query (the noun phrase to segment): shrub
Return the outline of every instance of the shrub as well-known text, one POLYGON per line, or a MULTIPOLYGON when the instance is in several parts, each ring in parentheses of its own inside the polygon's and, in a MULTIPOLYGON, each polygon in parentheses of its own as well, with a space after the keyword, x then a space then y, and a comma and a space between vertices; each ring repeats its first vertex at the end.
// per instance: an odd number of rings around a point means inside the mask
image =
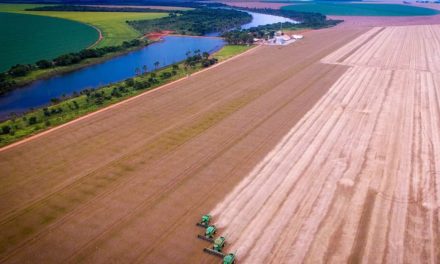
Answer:
POLYGON ((37 123, 37 118, 35 116, 31 116, 28 120, 28 124, 31 125, 33 125, 37 123))
POLYGON ((126 80, 125 83, 126 85, 131 87, 134 86, 135 83, 133 78, 130 78, 126 80))
POLYGON ((1 129, 1 134, 8 134, 10 133, 12 128, 8 125, 3 125, 1 129))
POLYGON ((24 65, 18 64, 16 65, 11 67, 9 71, 8 72, 10 75, 16 77, 24 76, 33 68, 29 65, 24 65))
POLYGON ((53 63, 51 61, 45 60, 40 60, 36 62, 36 65, 39 66, 37 67, 41 69, 45 69, 49 68, 53 66, 53 63))

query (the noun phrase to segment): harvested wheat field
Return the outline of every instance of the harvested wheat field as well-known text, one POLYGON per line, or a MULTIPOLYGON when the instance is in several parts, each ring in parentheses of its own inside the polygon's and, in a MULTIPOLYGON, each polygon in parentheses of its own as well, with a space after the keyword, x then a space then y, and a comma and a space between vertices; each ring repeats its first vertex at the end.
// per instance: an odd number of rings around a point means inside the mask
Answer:
MULTIPOLYGON (((194 225, 201 215, 210 211, 234 189, 306 113, 315 105, 331 86, 350 67, 333 64, 322 64, 320 60, 366 31, 365 29, 346 28, 306 32, 306 38, 294 45, 279 47, 260 46, 242 56, 198 74, 85 118, 39 137, 0 151, 0 263, 219 263, 220 259, 202 252, 209 244, 195 237, 203 231, 194 225)), ((240 244, 234 243, 227 250, 238 248, 240 244)), ((237 224, 231 221, 226 228, 233 228, 237 224)), ((239 232, 232 234, 238 238, 239 232)))
POLYGON ((231 250, 236 251, 241 263, 319 263, 323 262, 342 263, 440 263, 440 31, 440 26, 409 26, 398 27, 374 28, 323 59, 325 63, 351 66, 348 70, 287 134, 280 142, 224 200, 216 206, 212 213, 222 232, 228 235, 231 250))

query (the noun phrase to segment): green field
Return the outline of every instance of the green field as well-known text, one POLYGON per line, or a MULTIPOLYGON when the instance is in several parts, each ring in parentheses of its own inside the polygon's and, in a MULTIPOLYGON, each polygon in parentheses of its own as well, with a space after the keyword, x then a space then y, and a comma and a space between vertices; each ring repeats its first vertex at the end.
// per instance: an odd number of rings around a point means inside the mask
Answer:
POLYGON ((99 35, 95 29, 87 25, 73 21, 56 18, 21 14, 7 13, 0 13, 0 72, 4 71, 17 64, 33 63, 41 59, 52 59, 58 56, 69 52, 78 51, 91 45, 98 39, 99 35))
POLYGON ((168 15, 165 13, 141 13, 119 12, 63 12, 43 11, 33 12, 25 12, 32 14, 53 17, 62 18, 81 22, 95 26, 102 32, 103 38, 96 47, 111 46, 119 45, 124 41, 135 39, 141 34, 126 23, 127 20, 144 20, 160 18, 168 15))
POLYGON ((239 45, 228 45, 226 46, 225 46, 220 50, 214 54, 214 57, 221 61, 225 60, 236 55, 244 52, 255 46, 239 45))
POLYGON ((440 13, 439 11, 427 8, 413 6, 393 4, 373 4, 351 3, 332 3, 314 2, 316 3, 299 4, 282 7, 282 9, 299 11, 306 12, 316 12, 328 15, 355 16, 420 16, 435 15, 440 13))
POLYGON ((125 22, 128 20, 143 20, 160 18, 169 15, 166 13, 152 13, 130 12, 70 12, 48 11, 26 11, 24 10, 35 7, 39 5, 2 4, 1 4, 0 5, 0 12, 9 12, 27 14, 60 18, 77 21, 91 25, 97 28, 102 32, 103 38, 96 47, 111 46, 119 45, 124 41, 131 40, 140 36, 140 33, 131 27, 125 22))

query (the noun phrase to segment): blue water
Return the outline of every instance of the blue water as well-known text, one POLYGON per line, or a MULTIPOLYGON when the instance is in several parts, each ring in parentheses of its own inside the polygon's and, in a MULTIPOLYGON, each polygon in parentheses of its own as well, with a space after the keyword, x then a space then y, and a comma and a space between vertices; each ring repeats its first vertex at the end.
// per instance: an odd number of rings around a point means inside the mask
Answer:
MULTIPOLYGON (((245 12, 251 15, 252 15, 252 21, 239 27, 239 29, 249 29, 249 28, 272 24, 277 23, 284 23, 288 22, 296 24, 300 22, 291 19, 279 16, 264 14, 247 11, 245 10, 236 9, 234 10, 245 12)), ((211 33, 205 34, 205 36, 219 36, 221 32, 213 32, 211 33)), ((228 9, 230 8, 225 8, 228 9)))
POLYGON ((27 86, 13 91, 0 98, 0 119, 3 119, 12 113, 21 113, 33 108, 41 107, 48 104, 52 98, 59 98, 63 95, 71 95, 74 91, 79 92, 87 88, 94 88, 120 81, 134 76, 136 67, 142 68, 143 65, 147 65, 148 71, 154 70, 154 64, 157 60, 161 67, 170 65, 185 59, 188 51, 192 52, 198 49, 202 52, 207 52, 211 53, 217 51, 225 44, 223 40, 219 38, 204 38, 172 36, 166 36, 163 41, 148 46, 140 50, 129 53, 109 60, 102 63, 87 67, 77 71, 58 76, 45 80, 41 80, 33 83, 27 86))
POLYGON ((287 22, 294 23, 298 23, 298 22, 291 19, 279 16, 270 15, 252 12, 241 10, 240 10, 248 13, 252 15, 253 18, 251 22, 247 24, 242 25, 240 29, 247 29, 258 26, 271 24, 278 23, 283 23, 287 22))

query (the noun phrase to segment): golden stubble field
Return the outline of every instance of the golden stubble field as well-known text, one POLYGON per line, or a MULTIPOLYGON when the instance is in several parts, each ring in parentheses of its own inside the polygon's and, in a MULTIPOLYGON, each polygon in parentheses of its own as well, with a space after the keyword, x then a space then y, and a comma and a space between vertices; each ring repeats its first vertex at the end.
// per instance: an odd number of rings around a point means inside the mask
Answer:
POLYGON ((217 223, 232 243, 232 248, 237 251, 241 263, 319 263, 323 262, 340 263, 438 263, 440 259, 440 58, 440 26, 436 25, 374 28, 323 59, 322 63, 342 65, 350 67, 306 115, 294 126, 274 149, 234 189, 212 212, 217 223))
MULTIPOLYGON (((194 225, 201 215, 210 211, 252 170, 282 138, 327 91, 336 80, 347 70, 348 66, 320 63, 321 59, 366 31, 358 28, 346 28, 307 32, 306 38, 294 45, 283 47, 258 47, 245 55, 179 82, 136 98, 0 152, 0 262, 5 263, 198 263, 218 263, 220 259, 201 252, 208 244, 195 236, 203 231, 194 225)), ((228 246, 226 250, 233 251, 237 244, 228 246)))

